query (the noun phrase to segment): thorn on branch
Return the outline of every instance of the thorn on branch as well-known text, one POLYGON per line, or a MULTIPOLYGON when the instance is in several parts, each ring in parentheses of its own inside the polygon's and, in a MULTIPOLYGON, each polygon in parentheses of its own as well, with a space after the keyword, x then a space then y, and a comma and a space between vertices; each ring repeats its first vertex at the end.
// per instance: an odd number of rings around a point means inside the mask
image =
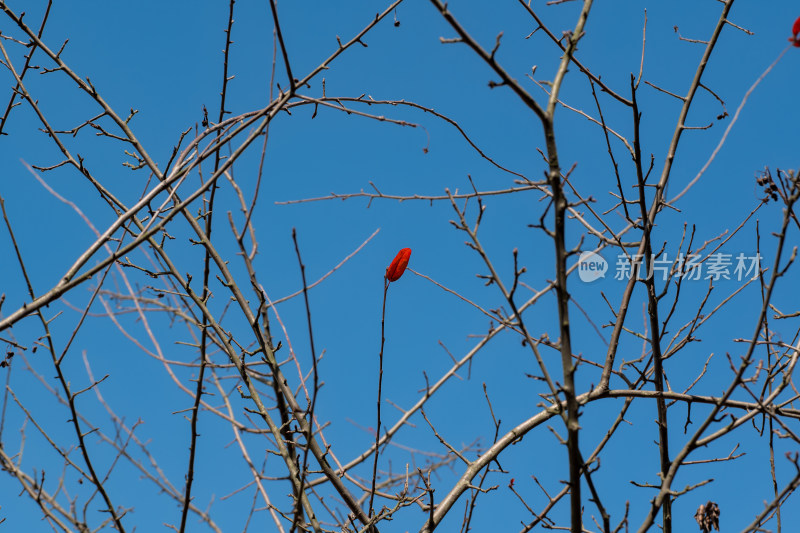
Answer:
POLYGON ((692 43, 695 43, 708 45, 708 41, 692 39, 687 38, 683 38, 679 32, 679 28, 676 24, 673 28, 675 33, 678 34, 680 40, 692 43))
POLYGON ((56 56, 58 59, 69 41, 69 39, 66 39, 62 45, 59 50, 56 54, 56 56))
MULTIPOLYGON (((494 283, 494 280, 492 276, 477 274, 475 275, 480 279, 486 280, 485 285, 485 286, 489 286, 494 283)), ((472 244, 470 243, 466 243, 468 246, 472 244)))
POLYGON ((494 62, 495 55, 500 46, 502 35, 503 37, 503 32, 501 31, 497 36, 495 45, 490 55, 491 58, 494 62))
POLYGON ((86 80, 86 82, 90 88, 91 89, 91 93, 93 96, 97 96, 97 93, 92 83, 91 82, 89 77, 87 75, 86 80))

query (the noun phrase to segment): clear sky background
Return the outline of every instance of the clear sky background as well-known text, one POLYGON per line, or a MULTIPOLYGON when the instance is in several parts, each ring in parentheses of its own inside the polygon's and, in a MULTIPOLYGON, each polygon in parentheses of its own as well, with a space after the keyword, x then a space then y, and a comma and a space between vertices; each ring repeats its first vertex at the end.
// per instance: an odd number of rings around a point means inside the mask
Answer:
MULTIPOLYGON (((270 126, 263 180, 254 219, 259 249, 256 264, 260 281, 273 301, 302 288, 290 232, 296 228, 308 280, 317 280, 379 230, 359 253, 309 293, 322 388, 316 410, 336 455, 345 463, 372 443, 383 271, 400 248, 412 247, 410 267, 490 310, 504 304, 495 287, 484 287, 485 265, 449 222, 457 216, 447 202, 350 199, 288 204, 282 202, 378 189, 385 194, 408 196, 472 190, 468 174, 480 191, 507 189, 518 178, 480 157, 454 126, 426 112, 401 106, 353 107, 417 126, 404 126, 307 106, 280 114, 270 126)), ((199 126, 204 104, 212 121, 217 118, 228 2, 55 2, 42 39, 54 50, 69 38, 61 57, 122 115, 138 110, 130 126, 163 170, 182 131, 199 126)), ((413 102, 452 118, 484 153, 507 169, 539 181, 547 167, 536 149, 545 149, 540 122, 507 88, 489 88, 496 76, 466 45, 439 43, 455 34, 429 2, 408 0, 364 38, 300 93, 312 96, 332 95, 413 102)), ((800 49, 791 48, 753 92, 713 162, 675 210, 661 213, 654 238, 673 259, 685 226, 695 229, 696 244, 731 235, 764 196, 754 177, 762 169, 798 169, 800 49)), ((630 75, 640 73, 643 22, 647 19, 643 80, 682 96, 687 90, 705 46, 678 39, 708 39, 723 4, 712 0, 640 1, 595 2, 576 56, 615 91, 630 97, 630 75)), ((83 354, 97 377, 110 376, 99 388, 108 404, 137 431, 174 485, 183 487, 189 434, 185 412, 193 398, 177 389, 158 362, 125 337, 96 303, 65 360, 74 391, 89 384, 83 354)), ((703 85, 686 123, 711 128, 684 132, 666 197, 679 193, 709 160, 746 92, 787 46, 791 25, 800 12, 798 2, 736 0, 729 19, 753 34, 726 26, 704 76, 703 85)), ((0 140, 0 192, 38 295, 52 287, 96 237, 74 210, 46 191, 26 165, 50 166, 62 161, 28 104, 12 109, 0 140)), ((408 273, 388 290, 384 398, 405 409, 418 400, 427 378, 434 382, 464 355, 490 327, 487 316, 421 277, 408 273)), ((490 445, 495 431, 482 388, 485 383, 503 433, 538 412, 540 384, 525 377, 537 369, 517 336, 505 333, 493 340, 426 405, 426 414, 451 444, 476 447, 490 445)), ((675 531, 693 531, 696 507, 710 499, 720 504, 722 531, 741 530, 771 495, 767 438, 757 425, 720 441, 689 459, 724 457, 738 445, 748 453, 735 461, 684 468, 674 488, 715 479, 675 503, 675 531)), ((543 425, 507 453, 487 483, 499 487, 479 500, 473 531, 518 531, 531 517, 507 486, 510 480, 535 510, 547 503, 532 474, 553 494, 568 475, 565 449, 543 425)), ((630 484, 659 482, 654 403, 637 400, 603 456, 596 477, 614 524, 621 520, 628 501, 631 530, 641 524, 654 491, 630 484)), ((541 31, 527 38, 536 25, 517 1, 483 2, 450 1, 450 9, 476 40, 489 50, 503 31, 497 59, 541 103, 547 95, 526 76, 534 65, 536 80, 552 80, 560 53, 541 31)), ((553 243, 534 228, 547 204, 534 191, 486 198, 480 237, 499 272, 511 281, 513 248, 526 269, 521 302, 554 278, 553 243)), ((719 394, 729 382, 727 352, 735 362, 755 329, 762 294, 756 282, 739 293, 698 331, 699 340, 665 365, 673 389, 685 390, 713 353, 708 377, 694 390, 698 394, 719 394)), ((283 2, 278 7, 295 78, 305 75, 370 22, 388 2, 283 2)), ((235 6, 227 109, 234 115, 263 108, 269 101, 273 51, 273 22, 266 2, 239 1, 235 6)), ((223 500, 250 480, 227 425, 201 416, 196 499, 226 531, 243 531, 254 490, 223 500)), ((615 178, 601 129, 564 107, 556 115, 560 161, 582 193, 593 195, 598 213, 614 205, 615 178)), ((625 284, 613 278, 617 252, 612 252, 607 276, 588 285, 570 276, 573 299, 573 351, 592 361, 603 361, 612 317, 604 298, 617 305, 625 284)), ((85 129, 63 140, 108 187, 132 204, 148 185, 148 174, 123 167, 126 146, 85 129)), ((125 522, 139 531, 160 531, 179 522, 180 509, 129 466, 108 481, 117 502, 135 509, 125 522)), ((26 86, 56 129, 69 130, 101 112, 64 74, 27 75, 26 86)), ((642 114, 642 152, 654 156, 654 174, 660 174, 682 102, 642 82, 637 96, 642 114)), ((25 366, 21 353, 7 382, 24 405, 66 446, 73 441, 67 413, 25 366)), ((752 256, 760 246, 764 266, 771 268, 781 208, 772 202, 763 206, 719 252, 752 256)), ((396 472, 437 459, 421 452, 447 453, 418 414, 382 456, 382 467, 396 472)), ((101 232, 115 219, 93 188, 74 170, 65 166, 39 175, 54 190, 78 206, 101 232)), ((51 531, 9 476, 0 474, 0 531, 51 531)), ((3 317, 30 301, 5 226, 0 231, 0 288, 3 317)), ((296 297, 277 307, 285 332, 273 315, 273 334, 307 366, 310 358, 303 302, 296 297)), ((227 218, 243 223, 235 195, 225 181, 215 221, 216 242, 241 280, 246 280, 227 218)), ((47 307, 59 348, 64 349, 95 281, 47 307)), ((196 361, 189 333, 154 313, 150 324, 169 360, 196 361)), ((51 489, 61 471, 61 462, 29 422, 22 463, 30 472, 45 467, 51 489)), ((585 450, 593 449, 623 401, 607 399, 582 411, 585 450)), ((565 103, 596 117, 598 113, 585 76, 571 67, 560 95, 565 103)), ((175 218, 173 254, 198 281, 202 274, 201 248, 189 245, 186 223, 175 218)), ((532 6, 556 34, 574 27, 581 2, 547 6, 538 0, 532 6)), ((554 297, 548 294, 524 315, 534 334, 558 337, 554 297)), ((20 448, 24 412, 6 395, 2 445, 14 453, 20 448)), ((672 332, 695 314, 709 287, 707 280, 686 284, 672 332)), ((632 140, 631 110, 598 92, 608 126, 632 140)), ((262 140, 233 169, 248 200, 254 191, 262 140)), ((798 276, 790 271, 773 302, 782 312, 797 312, 798 276)), ((387 531, 419 530, 426 516, 414 506, 397 515, 387 531)), ((626 325, 644 332, 647 312, 643 286, 637 288, 626 325)), ((797 451, 790 441, 775 440, 779 487, 795 473, 783 452, 797 451)), ((29 347, 42 334, 39 322, 28 318, 13 329, 13 339, 29 347)), ((36 28, 46 1, 6 2, 36 28)), ((79 404, 96 424, 113 429, 103 406, 88 394, 79 404)), ((29 351, 24 355, 49 386, 57 385, 49 358, 29 351)), ((735 279, 718 282, 705 307, 711 310, 743 285, 735 279)), ((611 139, 623 179, 632 184, 636 173, 621 142, 611 139)), ((464 468, 457 462, 436 477, 437 497, 444 496, 464 468)), ((670 409, 675 450, 684 439, 685 405, 670 409)), ((129 314, 120 318, 130 334, 151 349, 141 322, 129 314)), ((619 357, 634 360, 646 348, 630 335, 624 339, 619 357)), ((0 69, 0 105, 4 110, 15 81, 6 68, 0 69)), ((8 39, 3 43, 19 71, 26 49, 8 39)), ((783 508, 786 531, 800 524, 796 501, 783 508)), ((579 393, 596 383, 597 373, 583 367, 578 374, 579 393)), ((797 323, 773 324, 787 343, 796 342, 797 323)), ((10 19, 0 14, 1 34, 25 40, 10 19)), ((567 245, 576 246, 585 230, 570 219, 567 245)), ((259 511, 249 530, 270 531, 271 520, 259 511)), ((440 530, 456 531, 464 515, 454 510, 440 530)), ((236 315, 224 325, 244 337, 248 326, 236 315)), ((565 499, 551 515, 565 525, 569 510, 565 499)), ((213 306, 221 313, 228 295, 217 285, 213 306)), ((400 413, 384 401, 385 423, 392 426, 400 413)), ((32 62, 46 69, 54 66, 38 51, 32 62)), ((263 462, 263 446, 253 439, 254 461, 263 462)), ((611 212, 606 218, 619 231, 625 219, 611 212)), ((126 271, 140 288, 154 282, 126 271)), ((115 292, 122 280, 111 274, 106 287, 115 292)), ((98 444, 101 459, 111 462, 114 453, 98 444)), ((597 510, 586 500, 586 528, 597 510)), ((288 86, 279 59, 275 81, 288 86)), ((558 369, 558 354, 550 349, 544 357, 558 369)), ((189 385, 190 369, 178 368, 178 376, 189 385)), ((554 418, 549 425, 563 435, 563 424, 554 418)), ((597 239, 585 238, 583 249, 594 249, 597 239)), ((355 473, 368 479, 366 463, 355 473)), ((208 530, 195 521, 189 531, 208 530)), ((273 495, 284 499, 288 484, 273 495)), ((146 264, 140 252, 130 260, 146 264)))

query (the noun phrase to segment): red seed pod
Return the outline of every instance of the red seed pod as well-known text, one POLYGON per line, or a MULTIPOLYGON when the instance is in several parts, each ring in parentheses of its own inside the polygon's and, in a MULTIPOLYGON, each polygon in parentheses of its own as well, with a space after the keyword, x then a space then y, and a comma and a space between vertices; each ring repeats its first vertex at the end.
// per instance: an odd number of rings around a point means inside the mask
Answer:
POLYGON ((390 282, 393 282, 399 279, 403 274, 408 264, 411 253, 411 248, 403 248, 398 253, 386 270, 385 278, 390 282))

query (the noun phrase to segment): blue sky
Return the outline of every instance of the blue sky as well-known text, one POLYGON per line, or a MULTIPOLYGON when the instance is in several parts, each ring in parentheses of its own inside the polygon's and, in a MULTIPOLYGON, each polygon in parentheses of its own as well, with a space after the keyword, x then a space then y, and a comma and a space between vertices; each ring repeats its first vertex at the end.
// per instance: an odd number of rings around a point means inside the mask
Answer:
MULTIPOLYGON (((302 288, 291 233, 296 228, 308 280, 317 280, 379 230, 359 253, 309 293, 321 381, 317 412, 335 454, 345 463, 372 443, 383 271, 400 247, 412 247, 410 267, 490 310, 505 305, 498 290, 477 278, 487 267, 449 222, 457 216, 447 201, 347 199, 288 204, 283 202, 379 189, 384 194, 408 196, 472 190, 468 175, 481 191, 507 189, 517 179, 479 156, 454 126, 420 109, 379 104, 353 108, 417 126, 402 126, 328 109, 299 106, 277 116, 270 126, 263 180, 253 221, 260 249, 254 264, 265 291, 273 301, 302 288)), ((43 38, 53 50, 69 39, 61 57, 123 116, 137 109, 130 126, 163 171, 181 132, 199 125, 205 104, 213 121, 218 113, 227 2, 177 1, 124 4, 92 2, 54 4, 43 38)), ((429 2, 408 1, 338 59, 300 94, 327 95, 413 102, 452 118, 482 151, 504 167, 536 181, 544 176, 542 128, 537 118, 507 88, 488 88, 497 77, 466 45, 440 43, 455 34, 429 2)), ((696 244, 731 234, 763 198, 754 176, 764 168, 797 169, 799 50, 791 48, 753 92, 712 164, 688 194, 659 217, 653 238, 674 258, 685 224, 694 229, 696 244)), ((135 430, 174 485, 182 489, 190 428, 183 412, 193 400, 174 385, 161 364, 130 341, 96 302, 64 361, 73 390, 90 385, 83 359, 88 359, 105 401, 135 430)), ((705 47, 678 38, 706 40, 715 26, 722 4, 710 1, 640 2, 595 2, 577 56, 622 96, 630 97, 630 76, 639 74, 646 7, 647 28, 643 80, 682 96, 686 91, 705 47)), ((96 237, 74 210, 47 192, 25 165, 56 165, 62 156, 42 132, 30 105, 14 107, 0 137, 1 193, 37 295, 52 287, 96 237)), ((729 19, 753 34, 726 26, 702 81, 722 102, 701 89, 686 124, 711 128, 684 132, 666 196, 678 194, 706 164, 748 89, 786 47, 791 25, 800 12, 795 1, 736 1, 729 19)), ((384 398, 406 409, 419 399, 427 377, 433 382, 464 356, 490 328, 487 316, 421 277, 408 273, 390 288, 387 302, 384 398)), ((516 334, 501 333, 425 405, 438 431, 456 446, 491 444, 494 428, 484 394, 484 382, 503 433, 538 412, 542 384, 525 377, 537 368, 516 334)), ((675 531, 692 530, 696 506, 711 499, 721 505, 723 530, 743 529, 771 498, 767 437, 751 426, 689 457, 694 460, 724 456, 738 445, 748 454, 733 462, 684 467, 674 488, 715 479, 675 502, 675 531)), ((547 503, 532 474, 553 494, 567 477, 565 449, 543 425, 500 457, 504 473, 492 472, 486 482, 499 488, 479 499, 472 530, 518 531, 531 517, 507 487, 510 477, 534 510, 547 503)), ((657 483, 655 404, 637 399, 605 452, 595 479, 616 525, 630 501, 630 528, 639 528, 653 492, 629 483, 657 483)), ((526 76, 535 64, 537 81, 553 79, 560 53, 541 31, 525 39, 536 26, 518 2, 451 1, 450 9, 476 40, 489 50, 502 30, 498 61, 542 104, 547 95, 526 76)), ((538 192, 486 197, 480 239, 500 274, 510 282, 517 247, 526 286, 538 291, 554 278, 553 243, 533 227, 547 206, 538 192)), ((754 330, 762 293, 756 282, 739 293, 698 331, 699 339, 665 364, 672 389, 683 390, 715 354, 696 394, 719 394, 730 381, 726 352, 736 361, 754 330)), ((374 18, 389 3, 280 3, 281 24, 295 77, 303 77, 374 18)), ((226 424, 206 412, 201 418, 196 501, 226 531, 243 530, 254 489, 223 499, 251 480, 226 424)), ((227 108, 233 116, 265 107, 269 101, 273 50, 272 20, 268 3, 236 3, 227 108)), ((602 212, 614 206, 615 177, 601 128, 562 107, 555 116, 559 157, 573 184, 602 212)), ((591 319, 572 307, 573 350, 590 361, 603 362, 612 316, 606 301, 618 306, 625 284, 613 279, 617 251, 603 251, 610 274, 588 285, 570 276, 571 295, 591 319)), ((103 183, 130 204, 148 187, 148 173, 123 167, 126 146, 87 129, 62 139, 103 183)), ((135 508, 125 525, 152 532, 180 522, 180 509, 124 461, 108 483, 119 504, 135 508)), ((68 130, 101 112, 65 75, 30 72, 25 85, 56 129, 68 130)), ((637 97, 642 114, 642 153, 654 160, 654 175, 660 174, 682 102, 642 82, 637 97)), ((64 449, 74 444, 67 412, 26 368, 20 353, 7 383, 64 449)), ((752 255, 759 245, 765 266, 772 268, 781 205, 769 202, 719 251, 752 255)), ((418 413, 382 456, 381 468, 403 471, 406 464, 424 465, 426 452, 447 453, 418 413)), ((102 232, 115 218, 84 178, 67 166, 40 175, 55 191, 77 205, 102 232)), ((0 475, 0 515, 7 530, 50 531, 13 479, 0 475)), ((278 306, 272 334, 293 350, 306 371, 310 356, 303 301, 297 297, 278 306)), ((240 226, 243 218, 233 189, 224 181, 215 218, 215 243, 249 291, 226 213, 240 226)), ((57 347, 64 349, 97 280, 47 307, 57 347)), ((148 323, 168 359, 192 362, 198 357, 186 327, 154 312, 148 323)), ((4 317, 30 301, 4 225, 0 246, 4 317)), ((22 466, 30 472, 44 467, 53 486, 63 464, 28 421, 22 466)), ((585 407, 581 421, 585 454, 592 450, 623 402, 607 399, 585 407)), ((202 249, 189 243, 190 228, 176 217, 169 250, 183 271, 202 279, 202 249)), ((585 76, 572 67, 561 91, 562 101, 595 117, 598 113, 585 76)), ((548 294, 524 314, 532 334, 558 338, 555 298, 548 294)), ((554 33, 573 28, 581 3, 533 4, 554 33)), ((248 200, 255 189, 261 138, 235 165, 233 174, 248 200)), ((686 284, 670 332, 692 318, 710 286, 700 281, 686 284)), ((25 414, 9 398, 1 443, 12 454, 20 448, 25 414)), ((631 110, 598 92, 607 125, 632 140, 631 110)), ((796 312, 797 276, 792 270, 780 283, 773 303, 783 312, 796 312)), ((113 436, 113 425, 94 395, 79 400, 86 416, 113 436)), ((388 530, 409 531, 421 528, 425 515, 412 506, 398 514, 388 530)), ((30 347, 42 333, 40 323, 29 317, 12 329, 15 341, 30 347)), ((621 142, 611 139, 623 181, 633 196, 634 168, 621 142)), ((8 6, 36 28, 47 2, 9 2, 8 6)), ((640 284, 625 325, 643 332, 647 304, 640 284)), ((775 440, 779 487, 794 474, 783 452, 796 450, 789 440, 775 440)), ((49 386, 57 385, 48 356, 27 352, 27 360, 49 386)), ((140 319, 121 314, 121 326, 150 350, 153 346, 140 319)), ((685 405, 670 409, 674 451, 684 442, 685 405)), ((446 494, 463 469, 457 462, 436 476, 436 498, 446 494)), ((718 282, 707 303, 709 311, 742 286, 737 280, 718 282)), ((640 339, 624 336, 617 361, 635 359, 645 350, 640 339)), ((223 325, 250 343, 241 314, 229 310, 223 325)), ((577 379, 581 393, 598 381, 596 371, 582 366, 577 379)), ((796 343, 796 322, 772 324, 786 343, 796 343)), ((576 246, 586 230, 574 220, 567 221, 568 246, 576 246)), ((26 49, 8 39, 4 44, 18 70, 26 49)), ((212 307, 221 314, 229 300, 224 288, 216 284, 212 307)), ((87 498, 87 489, 67 473, 69 497, 87 498)), ((258 466, 264 461, 264 443, 253 437, 247 442, 258 466)), ((91 443, 106 468, 115 454, 96 439, 91 443)), ((2 69, 3 105, 11 96, 14 76, 2 69)), ((440 530, 456 531, 464 515, 454 509, 440 530)), ((1 15, 1 33, 23 39, 11 19, 1 15)), ((249 527, 269 531, 271 519, 261 510, 249 527)), ((569 514, 565 499, 551 514, 564 525, 569 514)), ((134 287, 153 285, 153 280, 127 270, 134 287)), ((384 401, 385 423, 394 424, 400 412, 384 401)), ((124 281, 112 270, 105 288, 117 292, 124 281)), ((618 211, 605 216, 616 231, 626 226, 618 211)), ((287 484, 270 492, 278 505, 286 503, 287 484)), ((784 525, 800 522, 791 504, 784 508, 784 525)), ((194 371, 180 366, 176 375, 189 386, 194 371)), ((146 265, 153 252, 137 251, 130 260, 146 265)), ((545 360, 558 370, 559 354, 544 348, 545 360)), ((249 404, 234 393, 232 400, 238 417, 249 404)), ((288 86, 278 52, 276 83, 288 86)), ((51 69, 51 62, 37 51, 33 63, 51 69)), ((708 409, 693 405, 692 418, 696 423, 708 409)), ((477 204, 470 200, 466 216, 474 222, 477 204)), ((353 473, 365 479, 371 474, 364 464, 353 473)), ((597 510, 587 501, 586 527, 597 510)), ((592 250, 597 240, 586 235, 583 249, 592 250)), ((554 418, 549 425, 563 435, 563 424, 554 418)), ((797 242, 797 228, 790 232, 789 249, 797 242)), ((521 286, 520 302, 534 294, 521 286)))

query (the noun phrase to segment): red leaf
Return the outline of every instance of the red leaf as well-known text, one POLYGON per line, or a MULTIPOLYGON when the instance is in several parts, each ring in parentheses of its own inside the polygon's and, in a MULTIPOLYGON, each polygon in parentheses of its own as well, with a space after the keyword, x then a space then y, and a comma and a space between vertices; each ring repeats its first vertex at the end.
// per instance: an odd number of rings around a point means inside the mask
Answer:
POLYGON ((796 21, 794 23, 792 28, 792 32, 796 40, 798 34, 800 34, 800 17, 798 17, 796 21))
POLYGON ((399 279, 403 274, 408 264, 411 253, 411 248, 403 248, 398 253, 386 270, 385 277, 389 282, 393 282, 399 279))

